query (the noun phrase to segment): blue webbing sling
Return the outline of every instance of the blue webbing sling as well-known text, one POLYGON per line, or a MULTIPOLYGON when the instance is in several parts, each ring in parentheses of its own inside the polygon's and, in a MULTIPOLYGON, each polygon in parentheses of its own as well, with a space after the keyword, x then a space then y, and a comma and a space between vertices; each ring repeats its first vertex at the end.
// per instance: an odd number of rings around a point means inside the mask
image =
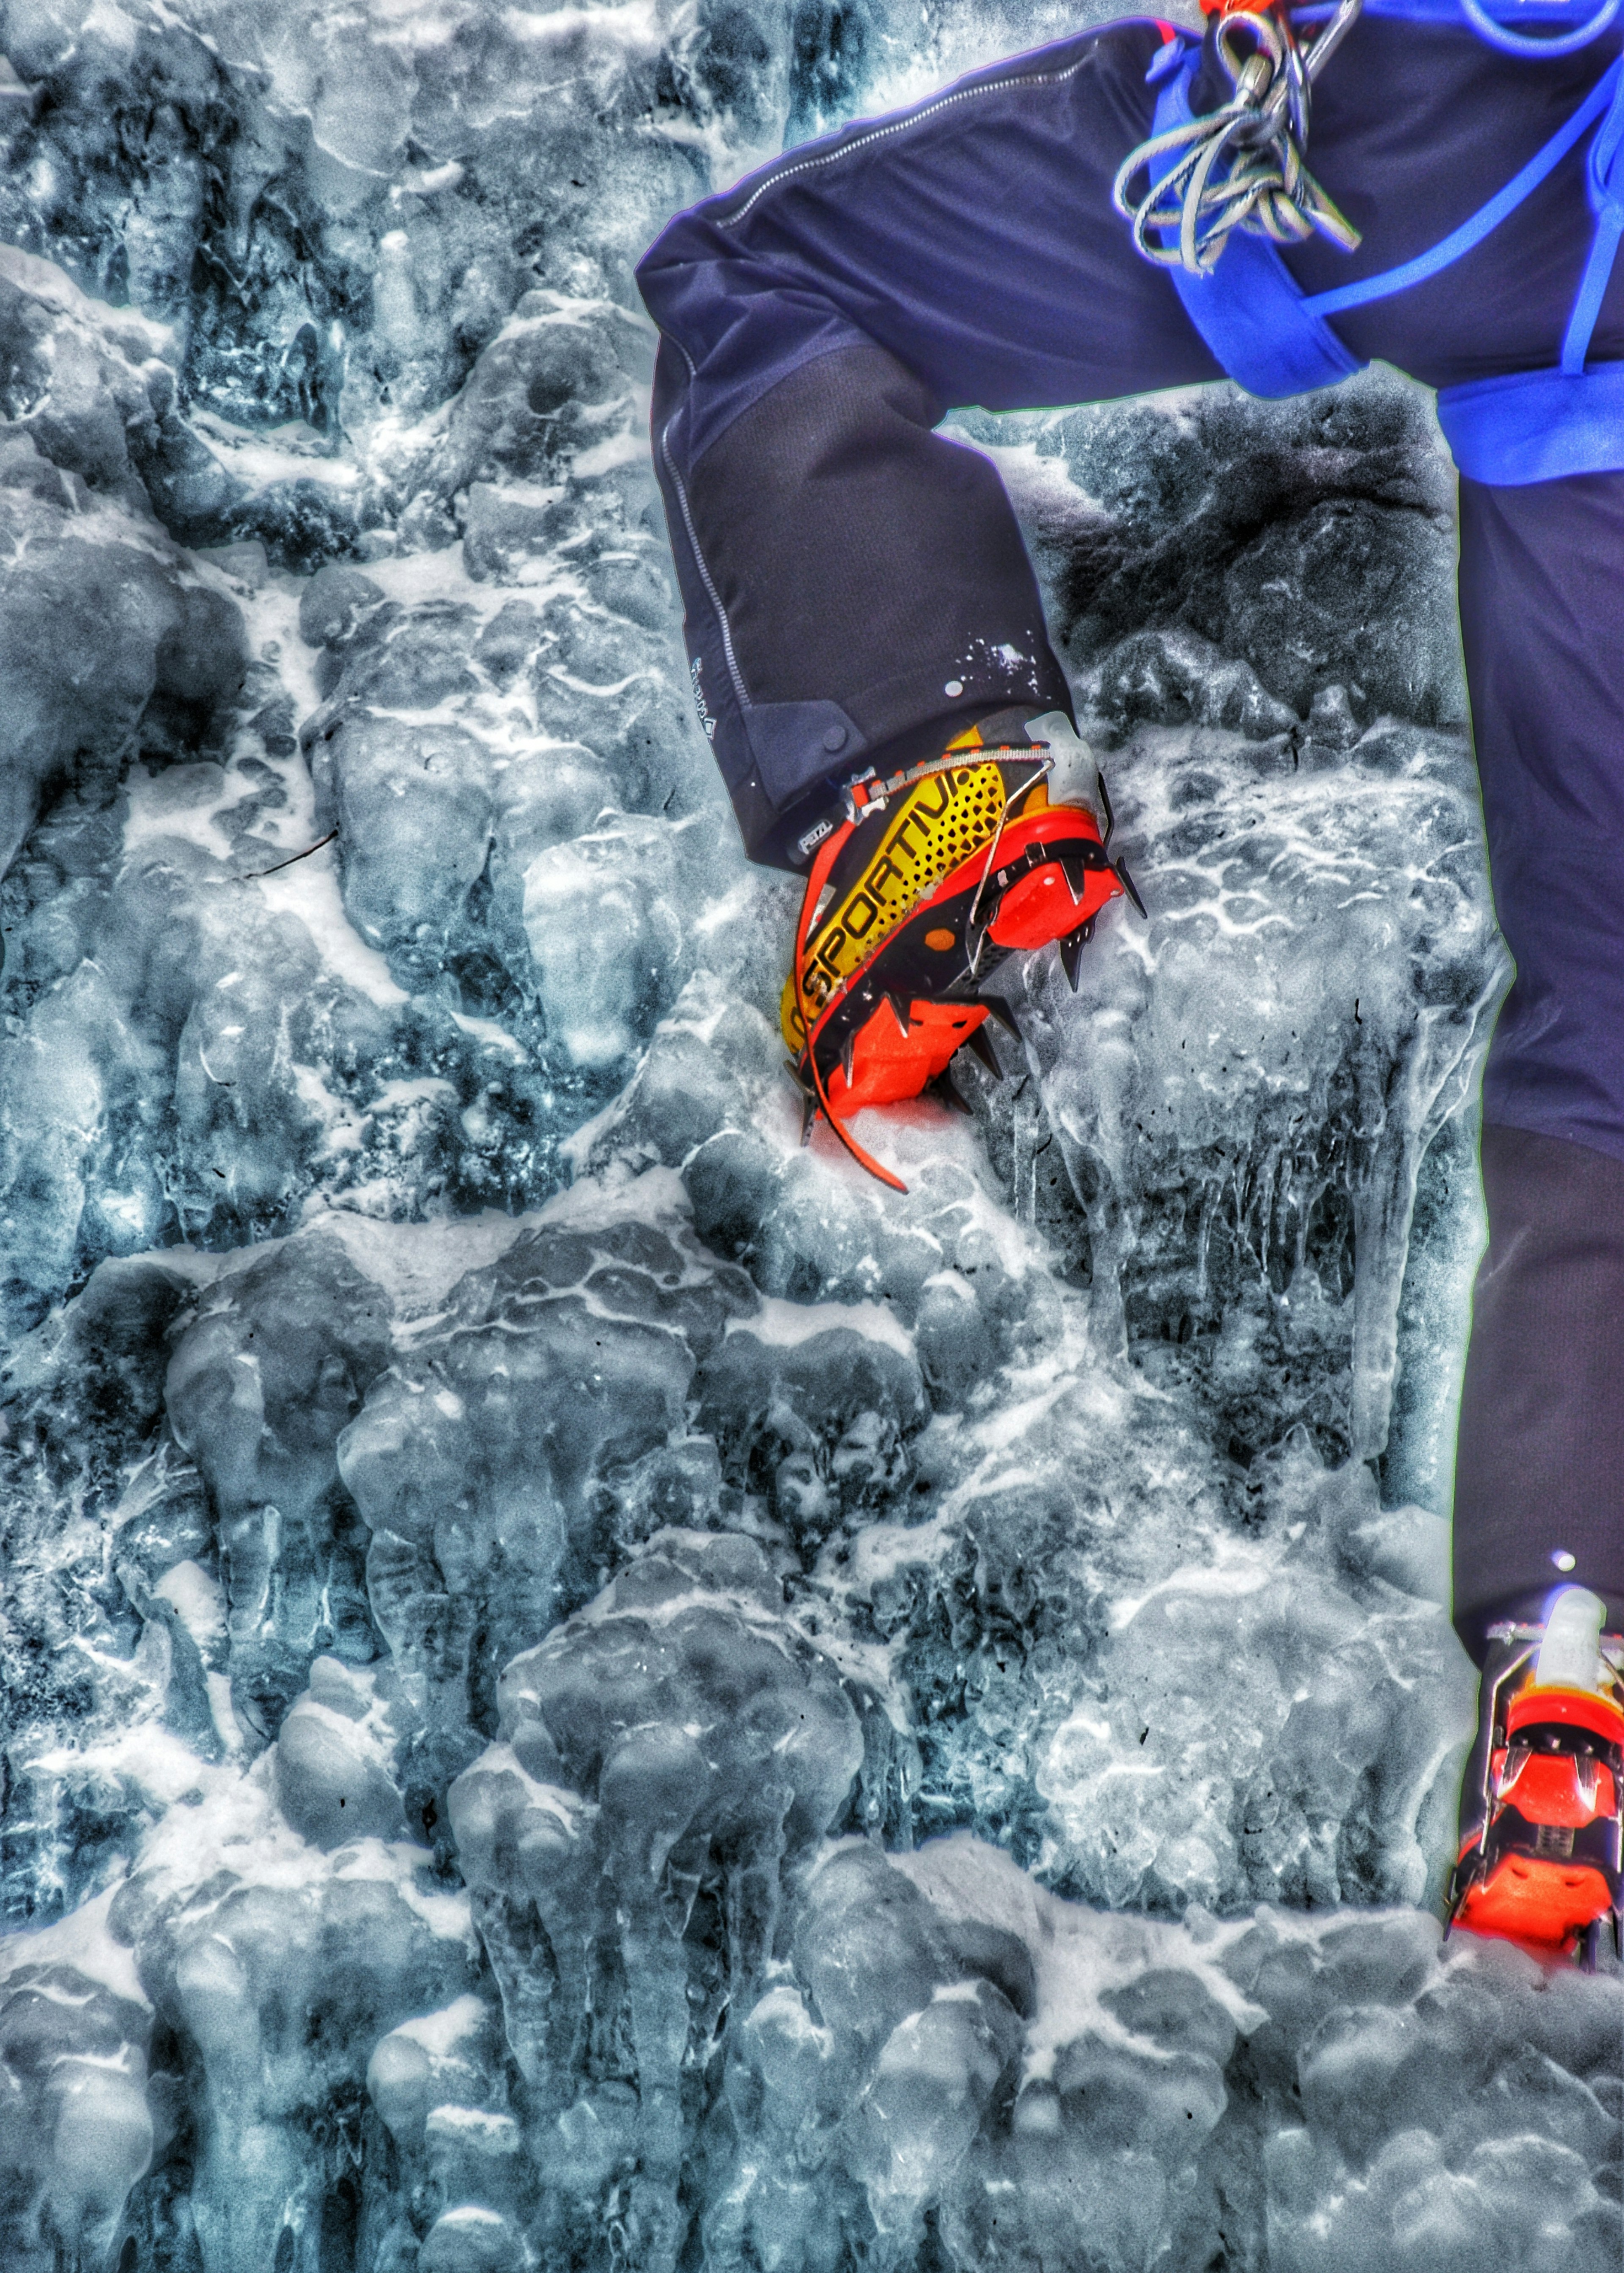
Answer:
MULTIPOLYGON (((1596 226, 1556 367, 1440 389, 1437 400, 1440 424, 1461 473, 1485 484, 1521 486, 1584 473, 1624 470, 1624 362, 1586 367, 1586 356, 1624 228, 1624 58, 1615 61, 1563 125, 1491 199, 1427 251, 1375 277, 1304 296, 1271 241, 1236 232, 1210 274, 1199 277, 1179 266, 1169 272, 1187 313, 1224 370, 1252 394, 1274 399, 1338 383, 1362 367, 1325 319, 1417 285, 1461 259, 1508 216, 1600 121, 1586 164, 1596 226)), ((1620 0, 1609 0, 1586 21, 1547 42, 1511 31, 1476 0, 1366 0, 1366 13, 1430 21, 1462 21, 1506 52, 1539 56, 1568 53, 1600 35, 1618 12, 1620 0)), ((1180 39, 1155 57, 1150 76, 1162 81, 1152 131, 1156 135, 1191 122, 1189 97, 1201 51, 1180 39)), ((1566 0, 1487 0, 1523 21, 1572 25, 1575 11, 1566 0)), ((1331 12, 1315 6, 1293 12, 1298 23, 1331 12)))

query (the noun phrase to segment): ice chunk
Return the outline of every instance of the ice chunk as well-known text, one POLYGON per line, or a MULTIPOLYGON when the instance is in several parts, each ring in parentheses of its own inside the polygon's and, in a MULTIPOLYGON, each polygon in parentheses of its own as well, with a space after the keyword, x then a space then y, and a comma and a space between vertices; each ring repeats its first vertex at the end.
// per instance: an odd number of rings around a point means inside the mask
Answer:
POLYGON ((395 1838, 404 1832, 400 1797, 388 1773, 385 1750, 357 1724, 357 1714, 347 1700, 328 1702, 328 1695, 344 1669, 330 1659, 318 1659, 312 1669, 312 1689, 295 1702, 282 1724, 274 1748, 276 1789, 279 1804, 289 1822, 312 1843, 327 1849, 365 1837, 395 1838))
POLYGON ((560 456, 571 456, 583 443, 600 447, 605 436, 628 423, 633 407, 622 359, 635 353, 633 325, 624 311, 606 304, 562 303, 538 292, 527 299, 482 353, 447 421, 445 469, 440 478, 447 494, 504 471, 545 481, 560 456))
POLYGON ((160 734, 165 722, 195 731, 237 693, 246 660, 238 611, 225 593, 186 571, 184 559, 143 513, 93 491, 77 472, 58 469, 24 431, 8 436, 0 466, 0 517, 6 529, 5 636, 0 664, 5 690, 4 804, 0 809, 0 868, 8 865, 33 821, 41 791, 75 776, 115 767, 148 713, 160 734), (64 642, 85 658, 72 677, 50 670, 48 659, 64 651, 64 642))
POLYGON ((174 405, 177 342, 166 326, 145 319, 135 307, 114 308, 81 292, 58 267, 9 244, 0 248, 0 348, 8 372, 7 416, 11 431, 27 435, 43 457, 144 515, 150 505, 134 461, 157 448, 160 425, 174 405))
POLYGON ((912 1477, 907 1442, 927 1419, 927 1403, 916 1364, 885 1341, 837 1326, 787 1347, 763 1342, 748 1324, 726 1339, 696 1382, 701 1423, 717 1437, 726 1467, 766 1486, 774 1512, 796 1541, 816 1545, 849 1512, 877 1509, 906 1489, 912 1477))
POLYGON ((446 2211, 437 2219, 425 2239, 418 2261, 425 2273, 523 2273, 527 2256, 522 2241, 501 2216, 480 2205, 463 2205, 446 2211))
POLYGON ((182 1834, 164 1840, 115 1900, 112 1929, 132 1947, 142 1981, 194 2076, 199 2144, 188 2192, 204 2266, 274 2262, 284 2226, 320 2228, 324 2206, 344 2166, 321 2135, 322 2111, 358 2098, 370 2055, 391 2031, 437 2005, 464 2021, 472 1984, 465 1906, 421 1883, 424 1850, 376 1845, 344 1849, 330 1860, 283 1829, 279 1835, 262 1792, 252 1782, 229 1786, 236 1834, 230 1846, 182 1834))
POLYGON ((176 1348, 164 1384, 166 1407, 177 1443, 197 1456, 219 1521, 232 1641, 232 1694, 237 1717, 253 1739, 273 1737, 313 1656, 325 1643, 371 1654, 370 1622, 361 1596, 358 1552, 336 1502, 338 1441, 384 1362, 382 1302, 335 1240, 320 1238, 289 1243, 221 1283, 176 1348))
POLYGON ((368 2063, 366 2081, 369 2096, 402 2151, 423 2147, 431 2112, 455 2103, 462 2104, 483 2097, 491 2085, 490 2009, 478 1997, 465 1994, 439 2012, 405 2021, 380 2039, 368 2063))
POLYGON ((560 1581, 575 1589, 597 1564, 605 1518, 616 1509, 634 1534, 649 1503, 682 1507, 707 1490, 707 1468, 685 1452, 686 1410, 695 1361, 756 1299, 741 1275, 634 1216, 576 1231, 563 1219, 526 1233, 492 1265, 470 1272, 454 1290, 444 1325, 423 1333, 375 1387, 336 1446, 341 1474, 371 1533, 366 1571, 372 1612, 429 1722, 462 1730, 477 1717, 477 1699, 510 1654, 552 1623, 560 1581))
POLYGON ((164 2141, 156 2133, 146 2091, 152 2014, 142 2004, 117 1994, 66 1962, 20 1963, 0 1978, 0 2072, 6 2077, 8 2111, 0 2159, 7 2181, 0 2229, 8 2262, 23 2273, 46 2273, 62 2247, 98 2256, 109 2247, 127 2195, 164 2141))
POLYGON ((748 1541, 665 1533, 594 1605, 507 1668, 500 1688, 503 1737, 454 1785, 449 1801, 462 1867, 476 1892, 482 1937, 502 1991, 509 2048, 536 2094, 561 2111, 572 2082, 590 2098, 590 2074, 579 2070, 578 2017, 584 1999, 607 1999, 619 2013, 636 2074, 638 2179, 633 2198, 652 2264, 673 2262, 682 2233, 676 2194, 682 2157, 681 2076, 721 2018, 720 1982, 684 1937, 696 1910, 726 1942, 733 1998, 763 1982, 794 1867, 846 1811, 865 1754, 857 1705, 834 1665, 785 1617, 771 1564, 748 1541), (539 1917, 553 1969, 537 1969, 534 1918, 539 1917), (617 1950, 620 1973, 604 1970, 617 1950))
POLYGON ((691 945, 691 907, 712 831, 695 838, 696 823, 670 824, 649 818, 628 815, 540 855, 524 874, 524 923, 536 967, 538 991, 549 1032, 567 1063, 596 1070, 623 1061, 680 992, 691 945), (622 951, 612 959, 600 950, 605 936, 615 938, 622 951))

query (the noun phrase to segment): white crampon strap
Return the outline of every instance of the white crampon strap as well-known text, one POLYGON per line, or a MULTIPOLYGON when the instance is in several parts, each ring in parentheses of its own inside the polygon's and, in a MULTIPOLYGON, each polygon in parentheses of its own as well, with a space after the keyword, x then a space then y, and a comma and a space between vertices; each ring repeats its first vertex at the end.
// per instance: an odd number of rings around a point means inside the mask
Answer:
POLYGON ((1598 1690, 1605 1672, 1599 1643, 1607 1608, 1602 1599, 1584 1587, 1571 1586, 1561 1588, 1547 1606, 1544 1632, 1539 1644, 1534 1677, 1537 1685, 1598 1690))

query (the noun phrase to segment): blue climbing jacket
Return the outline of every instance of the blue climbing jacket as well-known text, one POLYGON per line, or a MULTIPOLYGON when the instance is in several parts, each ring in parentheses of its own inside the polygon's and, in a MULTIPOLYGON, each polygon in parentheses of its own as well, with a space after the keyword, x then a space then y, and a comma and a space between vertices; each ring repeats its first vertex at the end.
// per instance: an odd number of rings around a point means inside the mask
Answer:
MULTIPOLYGON (((1624 470, 1624 363, 1588 364, 1587 354, 1624 229, 1624 57, 1614 61, 1562 125, 1496 194, 1428 251, 1378 275, 1304 295, 1270 240, 1236 231, 1205 276, 1177 266, 1169 271, 1185 311, 1219 363, 1248 393, 1275 399, 1338 383, 1362 367, 1327 320, 1340 311, 1388 297, 1434 276, 1484 241, 1588 135, 1587 181, 1595 221, 1591 244, 1555 365, 1440 389, 1439 420, 1461 472, 1480 483, 1511 488, 1580 474, 1624 470)), ((1365 0, 1365 13, 1432 23, 1464 22, 1503 52, 1539 57, 1568 54, 1603 34, 1619 13, 1620 0, 1604 0, 1599 10, 1575 0, 1365 0)), ((1152 63, 1148 77, 1160 85, 1152 136, 1187 124, 1201 49, 1176 32, 1152 63)), ((1294 26, 1323 21, 1333 11, 1320 4, 1292 11, 1294 26)))

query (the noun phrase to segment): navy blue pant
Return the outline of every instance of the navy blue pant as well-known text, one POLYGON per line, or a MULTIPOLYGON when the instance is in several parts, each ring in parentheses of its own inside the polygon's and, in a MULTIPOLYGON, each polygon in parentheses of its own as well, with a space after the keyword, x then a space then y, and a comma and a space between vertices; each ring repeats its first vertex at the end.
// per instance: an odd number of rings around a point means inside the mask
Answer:
MULTIPOLYGON (((1116 167, 1150 128, 1155 25, 1113 24, 977 74, 913 109, 810 144, 673 221, 642 263, 638 281, 661 332, 653 435, 685 609, 694 693, 753 858, 793 867, 799 840, 855 771, 934 754, 963 725, 1013 703, 1070 707, 1017 524, 991 462, 933 431, 952 406, 1015 409, 1109 399, 1222 376, 1165 276, 1139 259, 1109 197, 1116 167)), ((1495 1616, 1538 1611, 1564 1555, 1624 1619, 1624 476, 1599 476, 1512 491, 1461 484, 1461 615, 1497 908, 1518 967, 1485 1076, 1485 1162, 1492 1242, 1478 1283, 1456 1483, 1456 1621, 1472 1647, 1495 1616)), ((1505 58, 1461 28, 1362 19, 1316 94, 1312 163, 1364 241, 1351 258, 1316 239, 1285 257, 1309 292, 1403 262, 1467 218, 1545 142, 1607 66, 1616 43, 1536 64, 1505 58)), ((1590 234, 1581 154, 1575 154, 1485 244, 1423 286, 1335 319, 1347 345, 1438 386, 1553 364, 1590 234)), ((1624 359, 1624 272, 1613 280, 1590 353, 1624 359)))

